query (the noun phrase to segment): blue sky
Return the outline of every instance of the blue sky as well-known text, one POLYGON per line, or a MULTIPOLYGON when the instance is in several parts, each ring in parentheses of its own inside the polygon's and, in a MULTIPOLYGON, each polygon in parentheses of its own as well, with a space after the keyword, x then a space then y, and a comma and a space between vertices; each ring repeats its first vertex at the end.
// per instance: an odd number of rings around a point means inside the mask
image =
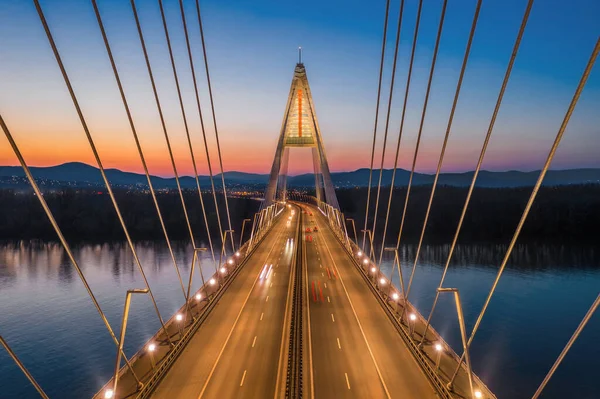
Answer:
MULTIPOLYGON (((301 47, 332 171, 369 167, 383 21, 385 1, 205 1, 201 2, 219 129, 221 133, 225 170, 269 171, 297 56, 297 46, 301 47)), ((483 167, 492 170, 533 170, 541 167, 600 31, 600 2, 592 0, 566 1, 538 1, 533 8, 483 167)), ((0 110, 31 165, 48 165, 71 161, 93 161, 32 2, 28 1, 0 0, 0 110)), ((89 0, 46 0, 41 3, 106 166, 135 171, 142 170, 89 0)), ((484 0, 444 165, 444 171, 462 171, 474 168, 526 4, 526 0, 484 0)), ((97 0, 150 165, 152 174, 172 175, 138 39, 129 1, 97 0)), ((476 0, 449 1, 417 169, 426 172, 435 171, 476 0)), ((157 1, 138 0, 137 4, 179 168, 186 174, 192 171, 157 1)), ((553 164, 553 168, 600 167, 600 67, 596 64, 553 164)), ((398 166, 410 169, 442 1, 428 0, 424 5, 398 166)), ((207 171, 177 0, 164 1, 200 173, 207 171)), ((391 168, 397 139, 418 1, 406 0, 385 166, 391 168)), ((210 115, 194 1, 184 0, 199 79, 204 116, 210 115)), ((387 102, 399 1, 391 2, 382 104, 387 102)), ((295 172, 309 171, 312 165, 308 152, 294 151, 289 168, 295 172)), ((0 164, 16 164, 4 138, 0 136, 0 164)), ((213 166, 217 167, 215 142, 210 140, 213 166)), ((378 128, 378 164, 384 123, 378 128)), ((207 123, 209 136, 213 137, 212 123, 207 123)))

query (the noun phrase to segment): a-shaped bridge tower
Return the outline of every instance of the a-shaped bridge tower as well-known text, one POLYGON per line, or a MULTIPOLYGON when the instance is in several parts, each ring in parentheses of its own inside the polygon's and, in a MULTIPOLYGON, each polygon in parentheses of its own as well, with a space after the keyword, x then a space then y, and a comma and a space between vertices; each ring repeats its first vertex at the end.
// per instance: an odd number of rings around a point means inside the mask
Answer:
POLYGON ((271 170, 269 183, 265 192, 265 200, 263 209, 278 201, 285 201, 287 197, 287 180, 289 153, 290 148, 296 147, 303 148, 312 148, 312 152, 315 180, 315 195, 320 205, 323 202, 339 210, 339 206, 331 179, 324 146, 304 65, 301 61, 301 51, 299 61, 296 65, 287 102, 285 113, 271 170))

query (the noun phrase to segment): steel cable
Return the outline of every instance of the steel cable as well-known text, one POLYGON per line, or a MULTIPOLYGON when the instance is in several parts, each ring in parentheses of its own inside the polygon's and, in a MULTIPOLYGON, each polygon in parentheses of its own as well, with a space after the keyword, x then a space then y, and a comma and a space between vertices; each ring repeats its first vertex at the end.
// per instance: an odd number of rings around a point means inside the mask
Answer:
MULTIPOLYGON (((392 102, 396 71, 397 60, 400 40, 401 36, 401 29, 404 6, 404 0, 401 0, 397 26, 397 31, 393 61, 392 72, 389 92, 383 142, 379 175, 373 220, 373 226, 371 230, 372 234, 375 235, 380 195, 384 162, 386 150, 388 133, 392 102)), ((381 247, 383 253, 383 249, 385 240, 383 240, 381 247)), ((370 253, 370 257, 374 257, 376 255, 370 253)))
POLYGON ((108 193, 126 238, 129 247, 130 247, 134 260, 143 279, 156 312, 158 318, 168 341, 171 343, 170 336, 162 318, 155 299, 146 276, 123 218, 119 207, 106 174, 98 152, 86 122, 67 73, 40 5, 38 0, 34 0, 38 15, 43 26, 57 62, 82 126, 89 144, 92 151, 108 193))
MULTIPOLYGON (((207 234, 215 271, 217 273, 217 265, 215 259, 210 230, 202 194, 193 147, 191 139, 181 92, 178 75, 174 58, 163 5, 162 0, 158 0, 168 51, 176 88, 185 131, 193 168, 196 185, 206 229, 207 234)), ((217 211, 217 217, 220 235, 222 236, 222 232, 220 222, 217 211)))
MULTIPOLYGON (((428 81, 419 128, 415 148, 406 196, 405 200, 404 211, 402 219, 404 220, 404 213, 406 213, 410 196, 410 192, 420 145, 423 127, 426 115, 431 86, 436 64, 439 47, 445 16, 447 4, 447 0, 444 0, 441 13, 434 51, 432 59, 428 81)), ((405 299, 408 297, 415 272, 420 246, 417 252, 405 295, 405 299)), ((385 237, 387 229, 387 224, 391 206, 392 190, 391 190, 387 209, 386 220, 384 231, 383 240, 385 243, 385 237)), ((383 244, 382 246, 379 259, 380 264, 383 254, 383 244)), ((400 240, 397 241, 396 249, 399 249, 400 240)), ((402 232, 400 231, 399 238, 402 232)))
MULTIPOLYGON (((213 196, 219 229, 220 238, 223 235, 219 209, 214 181, 212 166, 210 158, 210 154, 207 140, 203 114, 201 108, 198 88, 191 48, 185 14, 182 0, 179 1, 179 2, 186 43, 190 65, 196 100, 201 126, 202 134, 210 180, 213 196)), ((213 253, 213 262, 215 262, 214 255, 213 253)))
MULTIPOLYGON (((593 50, 564 117, 540 174, 538 178, 509 245, 483 307, 475 323, 467 344, 468 349, 472 342, 493 295, 514 247, 537 194, 552 161, 581 94, 600 50, 600 38, 599 36, 593 50)), ((464 357, 463 353, 451 381, 453 381, 459 369, 464 357)), ((533 0, 530 0, 526 13, 528 16, 533 0)))
MULTIPOLYGON (((198 16, 199 29, 201 40, 207 80, 211 109, 215 133, 221 177, 223 192, 225 203, 229 230, 233 231, 231 221, 226 189, 221 151, 214 104, 211 81, 210 76, 204 35, 199 2, 199 0, 196 0, 197 18, 198 16)), ((235 248, 233 234, 230 234, 231 239, 232 251, 235 252, 235 248)))
MULTIPOLYGON (((418 257, 423 240, 437 184, 441 170, 448 141, 450 134, 455 112, 459 97, 466 68, 479 16, 482 0, 478 0, 474 14, 470 32, 464 56, 451 110, 440 155, 432 188, 430 195, 426 213, 424 220, 416 256, 415 261, 418 257)), ((422 345, 424 341, 431 320, 432 310, 429 315, 420 345, 422 345)), ((435 308, 440 293, 436 289, 436 294, 432 308, 435 308)), ((443 274, 447 271, 447 264, 443 274)), ((441 284, 438 288, 441 288, 441 284)))
MULTIPOLYGON (((420 0, 417 14, 410 60, 404 99, 399 132, 395 157, 395 161, 392 176, 390 187, 390 191, 388 199, 388 211, 392 200, 395 182, 395 178, 397 170, 398 160, 400 147, 404 124, 407 104, 411 80, 415 52, 417 43, 422 7, 422 0, 420 0)), ((407 201, 405 201, 405 205, 401 221, 398 237, 396 248, 398 248, 403 228, 406 211, 406 207, 407 201)), ((408 198, 408 190, 407 192, 407 200, 408 198)), ((382 242, 382 248, 384 245, 382 242)))
MULTIPOLYGON (((107 329, 115 344, 119 349, 119 342, 91 288, 79 264, 76 260, 72 251, 44 198, 42 193, 16 143, 1 115, 0 116, 0 124, 10 145, 35 193, 36 197, 40 203, 60 241, 69 259, 75 268, 80 279, 107 329)), ((140 382, 123 350, 121 352, 123 357, 127 365, 138 383, 140 382)))
POLYGON ((144 170, 150 192, 165 239, 171 257, 179 280, 184 297, 186 297, 186 293, 171 243, 157 199, 156 194, 151 179, 146 161, 139 139, 133 119, 120 77, 105 30, 97 4, 97 0, 91 0, 109 59, 126 113, 139 156, 144 170))
POLYGON ((187 211, 187 207, 185 203, 179 179, 179 176, 175 162, 169 137, 160 101, 148 55, 137 11, 135 4, 135 0, 130 0, 139 38, 151 84, 161 123, 161 125, 164 135, 175 179, 187 226, 193 248, 196 248, 195 240, 187 211))
POLYGON ((376 143, 378 120, 380 102, 382 81, 387 33, 387 29, 389 13, 390 0, 387 0, 383 29, 382 47, 381 54, 381 58, 379 72, 378 86, 377 95, 374 126, 373 133, 373 138, 370 164, 369 179, 367 189, 367 196, 364 227, 362 248, 365 253, 366 232, 368 225, 368 220, 370 199, 373 167, 376 143))

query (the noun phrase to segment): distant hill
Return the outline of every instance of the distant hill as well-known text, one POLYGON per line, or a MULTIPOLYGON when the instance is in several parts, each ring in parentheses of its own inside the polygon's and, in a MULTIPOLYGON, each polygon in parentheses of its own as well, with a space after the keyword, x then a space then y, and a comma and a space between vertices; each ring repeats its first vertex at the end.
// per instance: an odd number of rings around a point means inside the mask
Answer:
MULTIPOLYGON (((80 162, 73 162, 49 167, 31 167, 32 175, 45 187, 103 187, 103 181, 99 170, 95 167, 80 162)), ((515 187, 532 186, 539 175, 539 171, 526 172, 514 171, 499 172, 481 171, 478 178, 477 187, 515 187)), ((548 186, 592 183, 600 185, 600 169, 549 170, 543 183, 548 186)), ((145 175, 113 169, 106 169, 106 175, 113 186, 133 189, 137 188, 142 189, 148 187, 145 175)), ((368 183, 369 169, 363 168, 354 171, 332 173, 332 179, 335 187, 365 187, 368 183)), ((263 186, 267 184, 270 175, 232 171, 223 173, 227 185, 263 186)), ((22 168, 17 166, 0 166, 0 188, 24 188, 29 187, 22 168)), ((441 173, 439 179, 439 185, 463 187, 470 185, 473 175, 473 171, 461 173, 441 173)), ((288 177, 288 186, 293 187, 314 187, 314 177, 311 173, 288 177)), ((176 188, 176 179, 151 176, 153 186, 158 189, 167 189, 176 188)), ((413 185, 431 185, 434 179, 433 174, 414 173, 413 185)), ((396 173, 395 186, 406 186, 409 180, 410 172, 399 168, 396 173)), ((180 178, 180 185, 185 188, 196 188, 196 182, 193 177, 185 176, 180 178)), ((382 176, 382 186, 391 185, 392 170, 384 168, 382 176)), ((209 176, 199 176, 198 180, 203 189, 211 188, 209 176)), ((379 170, 373 170, 373 184, 377 184, 379 177, 379 170)), ((221 188, 221 174, 215 176, 215 186, 221 188)))

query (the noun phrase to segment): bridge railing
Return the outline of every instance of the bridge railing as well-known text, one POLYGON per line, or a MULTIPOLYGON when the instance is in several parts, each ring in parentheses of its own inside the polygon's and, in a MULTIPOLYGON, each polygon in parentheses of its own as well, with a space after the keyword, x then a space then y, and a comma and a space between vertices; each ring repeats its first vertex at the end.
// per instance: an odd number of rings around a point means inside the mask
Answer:
MULTIPOLYGON (((138 352, 129 359, 135 374, 127 366, 119 367, 117 374, 118 388, 114 390, 115 377, 111 378, 94 396, 95 399, 118 398, 128 397, 141 399, 149 397, 198 329, 252 254, 258 245, 268 233, 276 220, 283 210, 284 204, 275 204, 259 212, 260 216, 255 217, 250 238, 234 253, 222 263, 214 274, 205 279, 201 267, 198 268, 202 283, 201 287, 194 293, 186 301, 165 324, 169 337, 165 336, 165 330, 161 329, 144 344, 138 352)), ((196 262, 200 262, 198 255, 199 249, 194 251, 191 273, 195 270, 196 262)))

